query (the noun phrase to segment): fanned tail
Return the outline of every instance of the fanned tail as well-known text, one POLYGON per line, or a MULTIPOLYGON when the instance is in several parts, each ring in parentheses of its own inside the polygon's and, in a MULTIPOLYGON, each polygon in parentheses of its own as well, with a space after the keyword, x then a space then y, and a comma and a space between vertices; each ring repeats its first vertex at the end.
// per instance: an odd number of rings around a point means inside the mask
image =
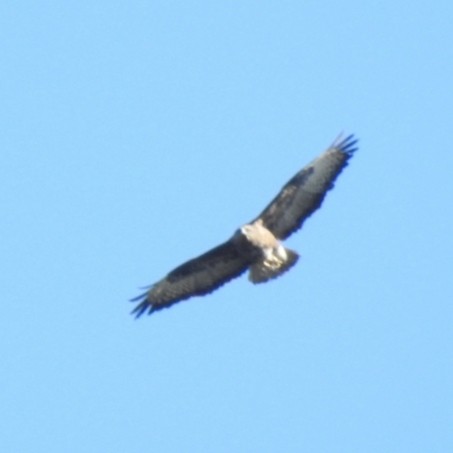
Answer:
POLYGON ((285 248, 286 258, 284 261, 278 260, 270 262, 265 260, 252 264, 249 269, 249 279, 253 284, 262 283, 278 277, 287 271, 293 266, 295 265, 299 258, 299 256, 295 251, 285 248))

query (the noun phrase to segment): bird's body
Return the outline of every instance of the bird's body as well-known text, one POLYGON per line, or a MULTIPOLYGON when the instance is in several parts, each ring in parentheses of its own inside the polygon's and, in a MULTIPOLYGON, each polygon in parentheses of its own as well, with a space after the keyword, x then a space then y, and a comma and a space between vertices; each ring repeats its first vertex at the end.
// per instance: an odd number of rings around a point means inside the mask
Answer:
POLYGON ((277 277, 294 265, 298 259, 298 254, 290 249, 285 248, 281 242, 264 226, 262 220, 258 219, 252 223, 245 225, 240 229, 240 233, 244 235, 248 242, 254 246, 258 250, 257 257, 249 267, 249 280, 254 283, 262 283, 277 277))
POLYGON ((344 139, 338 139, 322 154, 294 176, 256 219, 238 229, 229 240, 202 255, 187 262, 176 268, 160 281, 151 286, 148 291, 132 300, 140 302, 133 311, 137 317, 146 312, 150 313, 191 297, 208 294, 249 269, 249 280, 254 283, 262 283, 279 276, 296 264, 299 257, 297 253, 283 246, 282 241, 301 227, 303 223, 314 211, 320 207, 327 191, 333 188, 333 183, 355 151, 356 141, 352 135, 344 139))

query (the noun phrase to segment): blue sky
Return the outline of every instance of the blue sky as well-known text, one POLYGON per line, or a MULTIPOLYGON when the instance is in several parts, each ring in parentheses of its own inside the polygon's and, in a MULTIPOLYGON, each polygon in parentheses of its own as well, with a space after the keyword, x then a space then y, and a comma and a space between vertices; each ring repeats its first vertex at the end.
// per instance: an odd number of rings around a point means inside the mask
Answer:
POLYGON ((0 324, 2 371, 0 375, 0 450, 15 452, 276 452, 444 452, 453 450, 453 278, 452 149, 453 88, 452 3, 445 1, 316 2, 312 1, 130 1, 95 2, 3 1, 0 7, 0 203, 3 215, 0 224, 0 280, 4 296, 0 324), (135 322, 128 300, 177 265, 227 239, 238 226, 254 218, 294 173, 326 148, 341 130, 360 137, 360 149, 321 208, 287 244, 301 254, 300 264, 282 278, 262 286, 252 286, 244 276, 207 297, 194 299, 135 322))

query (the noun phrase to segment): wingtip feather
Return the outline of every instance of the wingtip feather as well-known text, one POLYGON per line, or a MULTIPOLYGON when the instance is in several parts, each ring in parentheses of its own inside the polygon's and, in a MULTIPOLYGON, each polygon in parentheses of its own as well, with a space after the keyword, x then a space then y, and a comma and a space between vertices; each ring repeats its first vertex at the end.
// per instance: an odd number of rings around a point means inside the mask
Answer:
POLYGON ((141 301, 131 312, 132 315, 135 315, 135 319, 138 319, 140 317, 148 310, 148 315, 155 311, 155 307, 150 303, 147 296, 148 296, 148 291, 145 292, 131 299, 130 298, 130 302, 136 302, 141 301))
POLYGON ((343 138, 343 134, 340 134, 335 140, 330 147, 337 149, 350 156, 358 150, 358 146, 356 146, 359 140, 359 139, 354 136, 354 134, 351 134, 343 138))

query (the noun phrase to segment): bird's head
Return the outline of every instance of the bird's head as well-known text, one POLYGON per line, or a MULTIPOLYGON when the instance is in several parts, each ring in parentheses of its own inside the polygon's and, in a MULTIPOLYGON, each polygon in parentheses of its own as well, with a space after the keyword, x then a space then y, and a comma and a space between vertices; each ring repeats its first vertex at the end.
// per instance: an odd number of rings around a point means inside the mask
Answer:
POLYGON ((240 232, 247 238, 250 238, 251 234, 252 236, 253 229, 254 229, 252 225, 248 224, 246 224, 240 228, 240 232))

